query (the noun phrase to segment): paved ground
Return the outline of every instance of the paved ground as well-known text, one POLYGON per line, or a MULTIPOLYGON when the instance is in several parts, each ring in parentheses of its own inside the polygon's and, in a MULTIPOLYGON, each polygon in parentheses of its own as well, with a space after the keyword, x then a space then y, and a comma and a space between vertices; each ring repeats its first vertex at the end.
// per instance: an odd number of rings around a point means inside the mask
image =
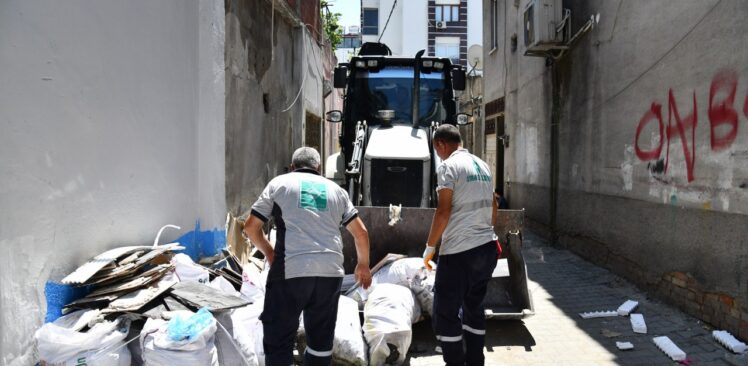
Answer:
MULTIPOLYGON (((648 299, 646 295, 631 284, 606 270, 587 262, 568 251, 551 248, 545 241, 531 233, 526 233, 523 252, 527 264, 536 315, 521 321, 490 321, 487 328, 486 365, 676 365, 652 343, 652 337, 666 335, 688 354, 692 365, 748 365, 748 355, 738 356, 732 355, 711 339, 710 329, 696 319, 657 301, 648 299), (628 317, 582 319, 578 314, 585 311, 616 310, 627 298, 640 302, 637 312, 644 314, 649 334, 634 334, 628 317), (635 350, 620 351, 616 348, 615 341, 628 341, 634 344, 635 350)), ((425 321, 414 325, 414 339, 409 358, 410 366, 443 364, 441 356, 433 351, 436 345, 430 325, 425 321)))

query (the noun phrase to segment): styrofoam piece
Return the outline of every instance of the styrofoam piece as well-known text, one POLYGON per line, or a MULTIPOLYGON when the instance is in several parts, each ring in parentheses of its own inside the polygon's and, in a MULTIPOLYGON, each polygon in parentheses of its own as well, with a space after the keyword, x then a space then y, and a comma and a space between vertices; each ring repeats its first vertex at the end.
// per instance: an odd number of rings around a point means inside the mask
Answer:
POLYGON ((712 334, 714 339, 719 343, 729 350, 735 353, 742 353, 748 350, 748 345, 736 339, 733 335, 726 331, 722 330, 716 330, 712 332, 712 334))
POLYGON ((619 307, 617 311, 619 316, 627 316, 637 307, 639 303, 636 301, 632 300, 628 300, 625 302, 619 307))
POLYGON ((634 345, 630 342, 616 342, 616 345, 619 350, 629 350, 634 349, 634 345))
POLYGON ((685 361, 687 358, 686 353, 682 350, 666 336, 652 338, 654 342, 658 348, 668 355, 672 360, 677 361, 685 361))
POLYGON ((585 312, 578 314, 584 319, 596 318, 605 317, 614 317, 619 315, 616 311, 594 311, 592 312, 585 312))
POLYGON ((643 315, 638 313, 634 313, 630 314, 630 320, 632 327, 632 328, 635 333, 639 333, 646 334, 647 332, 647 328, 643 315))

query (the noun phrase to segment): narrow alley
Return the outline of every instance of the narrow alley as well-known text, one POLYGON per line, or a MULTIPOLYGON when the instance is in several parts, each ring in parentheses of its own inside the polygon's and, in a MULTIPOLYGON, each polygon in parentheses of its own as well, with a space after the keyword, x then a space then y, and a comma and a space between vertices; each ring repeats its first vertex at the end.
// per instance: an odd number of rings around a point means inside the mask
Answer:
POLYGON ((393 366, 410 365, 748 365, 748 0, 1 0, 0 9, 0 366, 279 365, 393 366))

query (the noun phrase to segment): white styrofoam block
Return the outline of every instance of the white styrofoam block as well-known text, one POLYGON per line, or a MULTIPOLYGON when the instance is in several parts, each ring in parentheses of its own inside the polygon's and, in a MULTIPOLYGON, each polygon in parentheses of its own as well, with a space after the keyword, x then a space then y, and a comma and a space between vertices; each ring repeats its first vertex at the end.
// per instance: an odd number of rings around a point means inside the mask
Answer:
POLYGON ((748 345, 736 339, 733 335, 726 331, 722 330, 718 331, 716 330, 711 333, 716 341, 721 344, 729 350, 735 353, 742 353, 748 350, 748 345))
POLYGON ((633 313, 631 314, 630 315, 630 320, 632 327, 632 328, 635 333, 640 333, 645 334, 647 333, 647 329, 645 321, 643 315, 638 313, 633 313))
POLYGON ((611 317, 618 316, 618 313, 615 311, 595 311, 591 312, 585 312, 578 314, 584 319, 596 318, 603 317, 611 317))
POLYGON ((639 303, 636 301, 632 300, 628 300, 625 302, 619 307, 617 311, 619 316, 627 316, 637 307, 639 303))
POLYGON ((616 342, 616 345, 619 350, 630 350, 634 348, 634 345, 630 342, 616 342))
POLYGON ((676 345, 666 336, 652 338, 654 342, 658 348, 668 355, 672 360, 677 361, 685 361, 687 357, 685 352, 683 351, 676 345))

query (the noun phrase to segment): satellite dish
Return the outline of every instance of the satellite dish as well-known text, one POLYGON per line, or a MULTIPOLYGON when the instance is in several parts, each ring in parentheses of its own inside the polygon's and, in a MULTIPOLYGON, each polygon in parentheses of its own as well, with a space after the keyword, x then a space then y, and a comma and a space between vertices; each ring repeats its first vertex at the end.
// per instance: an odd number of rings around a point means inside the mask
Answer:
POLYGON ((483 50, 481 46, 477 44, 474 44, 469 47, 467 54, 467 61, 470 66, 476 69, 481 69, 482 71, 482 66, 483 50))

